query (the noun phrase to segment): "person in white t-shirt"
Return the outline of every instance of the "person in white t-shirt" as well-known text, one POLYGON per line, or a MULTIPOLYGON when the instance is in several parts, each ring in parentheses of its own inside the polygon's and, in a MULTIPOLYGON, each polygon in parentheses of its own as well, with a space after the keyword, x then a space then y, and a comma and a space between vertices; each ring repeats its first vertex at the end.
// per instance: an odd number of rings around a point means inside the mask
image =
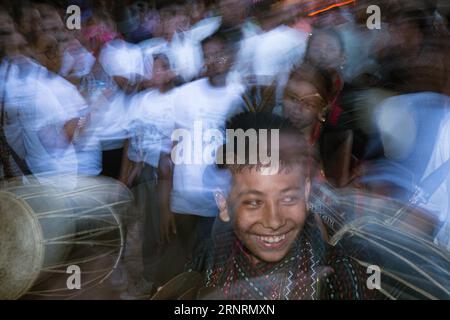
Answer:
POLYGON ((75 86, 65 79, 57 74, 63 61, 63 54, 62 49, 53 36, 41 35, 37 40, 34 55, 39 62, 48 69, 43 68, 38 77, 40 78, 35 80, 45 84, 57 99, 65 112, 73 118, 66 124, 66 128, 71 129, 72 133, 69 135, 69 139, 73 145, 76 151, 78 164, 78 169, 77 173, 81 175, 98 175, 101 170, 101 154, 100 143, 92 133, 90 119, 90 110, 86 102, 75 86))
POLYGON ((164 53, 168 58, 172 69, 182 82, 187 82, 198 78, 203 68, 203 58, 201 46, 202 40, 214 33, 218 28, 220 24, 220 17, 205 18, 190 27, 186 10, 183 6, 175 5, 171 5, 161 10, 162 30, 162 35, 144 41, 139 44, 143 51, 145 67, 151 71, 152 55, 158 53, 164 53))
POLYGON ((81 44, 76 38, 71 38, 69 33, 65 32, 65 39, 64 37, 65 42, 61 68, 59 71, 59 74, 70 81, 74 84, 78 86, 82 78, 90 73, 96 61, 94 55, 85 48, 81 44))
MULTIPOLYGON (((238 59, 236 65, 236 69, 250 86, 252 90, 256 91, 255 95, 265 96, 269 94, 270 98, 275 101, 275 113, 280 113, 283 93, 291 71, 302 63, 304 58, 309 38, 309 34, 305 31, 293 28, 281 22, 282 13, 275 9, 269 9, 264 7, 268 4, 255 4, 254 20, 246 23, 243 29, 243 36, 240 46, 238 59), (274 93, 270 94, 273 89, 274 93)), ((257 97, 253 97, 257 101, 267 99, 268 97, 261 98, 257 97)), ((262 106, 252 106, 258 108, 262 106)))
MULTIPOLYGON (((77 129, 78 113, 73 108, 65 108, 56 94, 52 90, 45 77, 51 68, 58 65, 58 55, 49 63, 42 59, 43 66, 37 64, 22 54, 17 54, 4 61, 5 67, 5 76, 4 117, 4 130, 9 145, 14 149, 18 156, 24 159, 31 173, 40 177, 78 173, 78 164, 75 149, 71 141, 74 133, 77 129)), ((46 36, 39 39, 38 48, 45 48, 51 41, 51 36, 46 36)), ((20 34, 15 34, 14 37, 24 40, 20 34)), ((40 51, 36 51, 36 58, 41 58, 40 51)))
POLYGON ((124 143, 129 136, 127 117, 128 112, 133 108, 132 101, 132 97, 138 90, 144 72, 142 54, 139 47, 121 40, 114 40, 107 43, 102 49, 99 57, 99 61, 101 66, 110 79, 110 88, 101 94, 97 101, 91 101, 95 106, 92 111, 91 121, 95 126, 95 137, 100 140, 103 152, 102 157, 102 175, 110 176, 117 179, 121 179, 121 164, 125 156, 123 152, 124 143))
POLYGON ((205 78, 187 84, 177 90, 174 103, 175 130, 171 137, 174 143, 171 154, 164 155, 160 161, 161 171, 166 172, 167 176, 160 195, 161 199, 171 200, 160 206, 161 213, 159 246, 164 255, 161 259, 159 269, 163 271, 158 279, 163 283, 181 271, 187 262, 193 262, 192 258, 205 242, 208 237, 217 212, 213 196, 213 188, 214 172, 209 172, 209 181, 205 181, 205 174, 214 162, 214 152, 222 142, 226 121, 230 117, 244 110, 241 98, 243 87, 238 83, 228 83, 227 79, 232 61, 232 53, 225 37, 216 33, 202 42, 205 65, 205 78), (213 131, 222 135, 206 138, 203 135, 213 131), (206 150, 212 150, 209 156, 206 150), (210 158, 211 164, 206 158, 210 158), (204 159, 203 154, 207 155, 204 159))
POLYGON ((171 69, 166 55, 158 54, 153 57, 153 69, 151 79, 151 88, 140 92, 132 98, 133 109, 129 110, 128 121, 129 138, 125 144, 125 150, 127 157, 122 164, 122 182, 132 189, 134 196, 134 205, 133 214, 128 224, 129 236, 127 240, 129 250, 125 254, 126 266, 128 277, 128 295, 139 296, 151 293, 158 288, 158 264, 160 257, 158 253, 160 206, 169 200, 158 196, 165 184, 159 184, 158 179, 164 179, 164 173, 158 170, 161 157, 171 152, 171 135, 174 128, 173 106, 174 94, 173 84, 174 74, 171 69))
POLYGON ((173 98, 174 100, 173 81, 174 75, 170 67, 169 61, 165 55, 161 54, 157 54, 154 59, 153 68, 152 89, 145 90, 138 93, 132 98, 133 109, 129 111, 127 123, 130 137, 128 142, 127 153, 128 159, 132 162, 128 169, 130 173, 128 176, 127 184, 132 184, 137 175, 136 165, 143 162, 157 170, 161 153, 170 153, 171 147, 171 142, 170 137, 173 130, 173 98))

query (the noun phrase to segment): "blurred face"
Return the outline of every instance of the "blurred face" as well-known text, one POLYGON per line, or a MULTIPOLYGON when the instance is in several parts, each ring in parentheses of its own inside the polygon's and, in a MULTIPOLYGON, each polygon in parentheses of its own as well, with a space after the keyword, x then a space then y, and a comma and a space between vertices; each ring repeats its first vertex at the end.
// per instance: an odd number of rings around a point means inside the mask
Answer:
POLYGON ((44 35, 50 36, 56 40, 57 44, 52 48, 54 57, 52 62, 48 68, 55 72, 56 69, 58 72, 61 65, 61 55, 64 48, 68 41, 69 35, 63 23, 61 18, 58 13, 55 9, 51 8, 46 13, 42 21, 42 31, 44 35))
POLYGON ((320 96, 316 88, 311 83, 304 81, 299 81, 292 79, 288 81, 285 91, 283 100, 284 104, 284 117, 289 119, 293 123, 295 127, 301 130, 307 127, 314 125, 317 121, 321 120, 323 121, 326 103, 320 96))
POLYGON ((309 195, 309 182, 305 181, 304 172, 298 164, 288 169, 281 170, 275 175, 264 175, 256 169, 249 169, 233 175, 233 185, 228 202, 231 214, 231 218, 236 236, 254 256, 256 261, 277 262, 284 258, 288 253, 297 237, 302 230, 307 216, 306 201, 309 195))
POLYGON ((195 1, 190 7, 190 16, 193 21, 198 21, 202 19, 203 19, 206 10, 205 5, 203 1, 195 1))
POLYGON ((223 20, 226 25, 231 26, 238 25, 244 21, 246 17, 246 9, 248 0, 221 0, 219 3, 219 10, 221 14, 223 20))
POLYGON ((35 55, 37 60, 44 66, 49 70, 55 73, 58 73, 61 67, 62 58, 62 54, 61 49, 58 43, 54 37, 46 36, 42 36, 38 39, 35 51, 35 55))
POLYGON ((15 30, 14 23, 10 15, 4 12, 0 12, 0 34, 5 34, 3 35, 15 33, 14 32, 15 30))
POLYGON ((176 27, 176 31, 185 31, 189 29, 189 21, 190 21, 189 17, 185 11, 180 11, 175 15, 174 20, 174 22, 176 27))
POLYGON ((22 15, 19 24, 20 31, 22 34, 26 34, 32 32, 36 32, 40 31, 40 15, 38 10, 34 8, 28 7, 23 9, 22 15))
POLYGON ((48 35, 57 36, 59 32, 65 30, 65 27, 63 22, 56 9, 49 7, 48 7, 41 8, 40 14, 41 14, 42 31, 46 34, 48 35))
POLYGON ((74 39, 71 33, 65 30, 61 30, 55 35, 55 39, 56 39, 62 51, 65 51, 69 46, 72 40, 74 39))
POLYGON ((163 31, 165 37, 170 38, 173 34, 177 32, 186 31, 189 27, 189 18, 185 11, 186 10, 180 9, 175 10, 175 12, 163 12, 161 17, 163 22, 163 31))
POLYGON ((163 25, 161 17, 158 11, 154 10, 152 10, 146 14, 144 24, 154 35, 156 37, 160 37, 164 36, 163 31, 163 25))
POLYGON ((4 40, 5 46, 5 51, 7 55, 11 57, 14 56, 23 55, 28 57, 31 55, 30 54, 27 43, 25 39, 20 33, 14 32, 13 34, 6 36, 0 38, 0 40, 4 40))
POLYGON ((331 35, 324 33, 314 34, 310 39, 309 48, 307 54, 308 59, 316 66, 324 69, 328 69, 337 70, 343 65, 344 61, 344 57, 341 46, 338 39, 331 35))
POLYGON ((214 39, 214 40, 206 42, 203 46, 203 50, 204 60, 206 71, 206 76, 213 77, 218 75, 222 75, 227 73, 231 66, 231 58, 230 54, 226 50, 224 44, 219 40, 214 39))
POLYGON ((156 58, 153 64, 153 71, 152 80, 155 86, 157 87, 165 85, 170 82, 173 78, 173 74, 171 70, 170 71, 170 66, 166 60, 161 58, 156 58))

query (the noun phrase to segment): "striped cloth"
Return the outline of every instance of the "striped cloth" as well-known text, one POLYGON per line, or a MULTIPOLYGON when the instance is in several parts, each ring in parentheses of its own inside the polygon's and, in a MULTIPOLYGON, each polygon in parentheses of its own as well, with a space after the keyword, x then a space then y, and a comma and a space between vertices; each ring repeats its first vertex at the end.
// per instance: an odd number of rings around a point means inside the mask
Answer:
POLYGON ((282 260, 276 263, 268 263, 262 262, 255 264, 251 258, 251 254, 234 235, 232 230, 222 232, 217 236, 214 248, 211 254, 206 272, 206 287, 210 290, 201 290, 209 294, 203 298, 217 298, 235 300, 247 299, 252 300, 305 300, 328 299, 368 299, 374 297, 374 293, 367 290, 365 283, 365 274, 362 268, 350 258, 345 256, 338 247, 331 248, 323 241, 312 214, 310 215, 302 231, 287 256, 282 260))

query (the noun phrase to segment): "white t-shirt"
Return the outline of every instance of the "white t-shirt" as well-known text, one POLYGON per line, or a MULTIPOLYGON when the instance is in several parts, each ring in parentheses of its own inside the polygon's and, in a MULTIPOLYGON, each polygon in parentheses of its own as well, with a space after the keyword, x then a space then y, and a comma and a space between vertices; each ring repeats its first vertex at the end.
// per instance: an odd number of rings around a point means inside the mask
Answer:
POLYGON ((185 81, 189 81, 198 76, 202 71, 204 64, 203 51, 200 43, 206 38, 212 34, 219 28, 221 20, 219 17, 213 17, 211 18, 207 18, 200 21, 189 29, 188 31, 181 34, 175 34, 170 44, 172 60, 176 71, 185 81))
MULTIPOLYGON (((81 133, 73 143, 77 154, 78 164, 78 174, 85 175, 98 175, 101 171, 102 167, 101 158, 101 150, 100 141, 93 135, 92 128, 92 123, 88 123, 81 133)), ((53 74, 51 74, 43 79, 68 114, 68 117, 76 118, 87 115, 89 111, 88 105, 75 86, 63 78, 53 74)))
POLYGON ((110 76, 120 76, 126 78, 132 82, 136 80, 136 76, 144 76, 144 66, 142 52, 139 46, 120 40, 114 40, 107 43, 100 52, 99 61, 106 73, 110 76))
POLYGON ((142 50, 144 58, 145 74, 151 74, 153 60, 152 55, 160 53, 165 54, 168 58, 170 62, 172 70, 178 75, 182 77, 184 81, 189 81, 196 77, 201 73, 203 66, 203 54, 201 46, 201 42, 206 38, 212 34, 219 28, 221 19, 218 17, 214 17, 201 20, 185 32, 175 34, 170 42, 160 38, 155 38, 143 41, 139 45, 142 50))
POLYGON ((152 79, 153 65, 153 54, 167 54, 168 48, 168 44, 166 40, 162 38, 150 38, 152 39, 145 40, 139 43, 139 46, 141 49, 143 57, 144 78, 148 79, 152 79))
POLYGON ((147 90, 136 95, 133 99, 133 103, 134 108, 130 110, 129 117, 130 142, 128 152, 128 158, 135 162, 144 162, 156 168, 159 162, 161 152, 170 153, 172 145, 171 136, 174 129, 173 102, 174 96, 173 90, 166 93, 162 93, 157 90, 147 90))
POLYGON ((252 70, 255 76, 260 79, 260 84, 267 85, 267 81, 274 80, 278 80, 279 77, 288 75, 294 65, 300 65, 305 53, 308 41, 308 33, 299 31, 283 25, 271 30, 252 37, 248 37, 243 45, 243 50, 254 50, 246 55, 251 57, 252 70))
POLYGON ((207 186, 204 182, 204 174, 207 168, 214 165, 215 153, 218 146, 222 144, 225 137, 225 121, 234 115, 243 111, 241 96, 244 88, 239 84, 229 84, 221 89, 211 86, 208 79, 204 78, 188 84, 179 89, 175 98, 175 109, 174 113, 176 129, 171 139, 179 142, 172 151, 172 160, 175 164, 174 169, 173 187, 171 197, 171 210, 176 213, 197 215, 211 217, 217 216, 217 209, 212 194, 213 185, 207 186))
POLYGON ((242 34, 242 38, 237 46, 238 48, 236 53, 235 62, 233 67, 233 71, 237 71, 242 78, 245 78, 253 75, 253 58, 256 48, 258 44, 258 35, 260 35, 262 31, 259 27, 250 21, 248 21, 243 24, 241 28, 242 34))
POLYGON ((8 142, 20 156, 24 158, 29 168, 33 174, 44 175, 77 174, 77 159, 74 146, 65 139, 64 124, 78 115, 69 109, 65 109, 57 97, 52 91, 50 86, 38 74, 47 70, 30 60, 22 61, 20 68, 14 62, 6 84, 5 105, 5 134, 8 142), (60 147, 46 147, 46 143, 53 144, 57 142, 60 147))
POLYGON ((124 141, 129 138, 128 112, 133 109, 132 100, 133 95, 128 95, 118 89, 114 96, 109 99, 105 99, 101 105, 97 105, 91 112, 91 124, 95 138, 100 141, 102 150, 113 150, 123 147, 124 141))
POLYGON ((91 71, 96 61, 94 56, 88 51, 77 41, 73 41, 68 49, 64 50, 62 61, 62 65, 59 74, 65 77, 68 76, 74 76, 80 78, 89 74, 91 71))
POLYGON ((302 63, 306 51, 309 35, 305 32, 299 31, 284 25, 281 25, 271 30, 264 32, 255 25, 247 23, 243 30, 244 32, 244 38, 241 42, 235 69, 244 77, 253 76, 256 83, 254 84, 263 86, 272 85, 276 85, 276 90, 275 94, 276 102, 274 112, 281 112, 280 109, 284 89, 292 69, 302 63))

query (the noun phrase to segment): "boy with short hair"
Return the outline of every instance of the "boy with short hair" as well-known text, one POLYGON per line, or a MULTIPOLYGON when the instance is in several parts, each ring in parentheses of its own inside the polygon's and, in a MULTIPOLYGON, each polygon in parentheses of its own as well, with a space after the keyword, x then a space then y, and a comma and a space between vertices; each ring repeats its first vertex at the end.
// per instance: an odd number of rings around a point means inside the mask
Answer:
MULTIPOLYGON (((319 219, 307 210, 307 205, 311 187, 312 155, 308 144, 303 136, 297 132, 290 122, 273 115, 245 113, 234 117, 227 128, 246 130, 252 128, 259 132, 264 129, 273 140, 272 130, 279 130, 279 140, 268 144, 270 154, 279 154, 279 170, 269 175, 261 161, 254 163, 250 161, 250 151, 246 152, 244 164, 227 163, 221 167, 230 175, 231 183, 214 194, 220 211, 222 226, 217 228, 206 269, 206 288, 200 292, 200 297, 228 299, 363 299, 370 298, 357 263, 342 254, 337 247, 331 247, 326 243, 319 219)), ((231 149, 227 143, 222 150, 227 154, 236 154, 238 148, 231 149)), ((258 135, 258 147, 261 147, 261 135, 258 135)))

